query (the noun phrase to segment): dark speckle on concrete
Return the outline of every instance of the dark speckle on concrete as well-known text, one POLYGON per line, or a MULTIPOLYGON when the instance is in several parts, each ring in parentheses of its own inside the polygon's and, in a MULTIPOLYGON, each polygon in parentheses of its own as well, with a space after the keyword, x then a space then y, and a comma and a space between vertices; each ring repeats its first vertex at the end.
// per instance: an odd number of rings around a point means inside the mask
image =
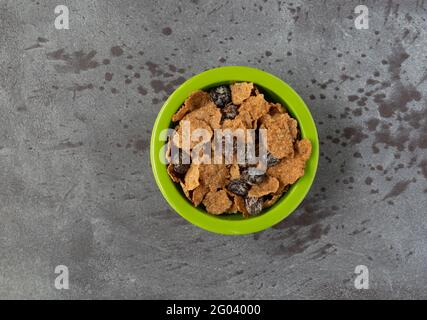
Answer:
POLYGON ((111 47, 110 52, 111 50, 111 55, 114 57, 119 57, 123 55, 123 49, 119 46, 113 46, 115 47, 111 47))
POLYGON ((378 121, 380 120, 376 118, 372 118, 370 119, 366 122, 369 132, 370 131, 375 131, 380 121, 378 121))
POLYGON ((166 27, 162 29, 162 33, 167 36, 171 35, 172 33, 172 29, 170 27, 166 27))
POLYGON ((48 60, 59 61, 63 61, 63 64, 55 64, 54 67, 57 72, 62 73, 78 73, 92 69, 98 67, 99 63, 94 59, 97 53, 94 49, 86 53, 82 50, 71 53, 67 53, 64 49, 60 49, 55 51, 47 53, 48 60))
POLYGON ((389 198, 396 197, 403 193, 408 187, 411 182, 410 180, 403 180, 405 181, 400 181, 394 185, 392 189, 384 196, 383 200, 385 200, 389 198))
POLYGON ((109 72, 108 71, 105 75, 105 77, 104 77, 106 81, 111 81, 113 78, 113 74, 109 72))
POLYGON ((348 101, 352 102, 357 100, 360 98, 356 95, 351 95, 349 96, 348 97, 348 101))
POLYGON ((141 152, 145 151, 147 149, 148 145, 147 141, 142 139, 141 139, 134 141, 134 147, 136 151, 141 152))
POLYGON ((362 127, 347 127, 343 129, 343 133, 342 136, 347 139, 356 144, 360 143, 364 140, 368 138, 368 137, 363 131, 362 127))
POLYGON ((138 89, 137 87, 139 93, 144 96, 148 93, 146 89, 144 87, 140 86, 138 86, 138 89))

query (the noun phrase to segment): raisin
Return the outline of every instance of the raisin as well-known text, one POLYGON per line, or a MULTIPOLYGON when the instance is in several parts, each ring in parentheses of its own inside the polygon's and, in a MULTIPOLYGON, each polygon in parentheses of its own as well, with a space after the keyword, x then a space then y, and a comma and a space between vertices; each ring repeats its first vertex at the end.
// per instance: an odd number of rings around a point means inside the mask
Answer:
POLYGON ((263 206, 263 198, 250 197, 246 197, 248 198, 245 198, 245 206, 250 216, 251 215, 257 215, 262 212, 263 206))
MULTIPOLYGON (((190 164, 188 163, 183 163, 183 156, 184 152, 182 149, 178 149, 177 152, 172 155, 172 160, 173 168, 174 172, 180 175, 185 175, 189 169, 190 168, 190 164)), ((188 159, 189 159, 188 155, 187 158, 188 159)))
POLYGON ((227 185, 227 189, 231 192, 235 194, 243 197, 247 195, 249 189, 249 185, 243 180, 241 179, 234 179, 227 185))
POLYGON ((265 172, 264 170, 256 169, 258 168, 249 167, 242 172, 241 176, 247 183, 251 185, 258 184, 262 183, 265 179, 266 177, 265 172))
POLYGON ((264 163, 267 163, 267 167, 273 167, 277 164, 279 164, 280 160, 274 156, 269 152, 267 154, 262 156, 262 158, 264 161, 264 163))
POLYGON ((270 153, 268 153, 267 156, 267 167, 271 167, 277 165, 280 161, 281 160, 275 157, 270 153))
POLYGON ((173 164, 173 169, 177 174, 184 175, 186 174, 190 167, 190 165, 188 164, 173 164))
POLYGON ((231 120, 235 118, 237 116, 238 112, 238 106, 231 104, 229 104, 223 108, 222 111, 222 120, 230 119, 231 120))
POLYGON ((246 163, 242 164, 239 164, 239 168, 241 171, 247 169, 248 168, 248 164, 246 163))
POLYGON ((227 104, 231 102, 231 94, 230 90, 228 86, 222 85, 215 88, 214 88, 210 91, 210 95, 215 105, 221 108, 225 107, 227 104))

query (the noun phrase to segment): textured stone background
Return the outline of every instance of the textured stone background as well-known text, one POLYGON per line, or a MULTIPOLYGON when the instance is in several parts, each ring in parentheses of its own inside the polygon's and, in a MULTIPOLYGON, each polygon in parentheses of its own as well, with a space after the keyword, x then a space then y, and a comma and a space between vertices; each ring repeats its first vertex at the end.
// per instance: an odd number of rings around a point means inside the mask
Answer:
POLYGON ((426 33, 427 1, 266 1, 155 1, 119 0, 63 1, 70 8, 70 31, 58 31, 53 27, 55 0, 32 1, 0 0, 0 298, 7 298, 319 298, 427 298, 427 259, 426 180, 427 172, 426 33), (204 70, 223 65, 247 65, 263 69, 282 78, 295 88, 308 104, 317 124, 322 145, 317 179, 306 200, 292 216, 275 227, 255 235, 229 237, 211 234, 189 224, 170 209, 155 185, 149 162, 149 143, 151 127, 165 97, 185 79, 204 70), (370 30, 354 29, 354 6, 364 2, 370 9, 370 30), (70 268, 70 290, 57 291, 54 287, 54 267, 61 263, 70 268), (360 263, 369 267, 371 290, 354 290, 354 267, 360 263))

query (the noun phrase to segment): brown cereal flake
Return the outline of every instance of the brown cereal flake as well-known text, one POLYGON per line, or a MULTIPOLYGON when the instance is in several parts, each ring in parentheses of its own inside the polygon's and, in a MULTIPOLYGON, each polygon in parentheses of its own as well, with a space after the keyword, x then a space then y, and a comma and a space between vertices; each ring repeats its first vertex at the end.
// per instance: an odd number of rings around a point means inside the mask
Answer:
POLYGON ((247 143, 251 142, 251 137, 247 134, 246 129, 252 129, 253 127, 252 120, 250 114, 246 112, 243 112, 236 116, 236 118, 232 120, 225 120, 222 125, 222 130, 226 130, 227 129, 231 130, 231 134, 235 135, 239 140, 244 142, 247 143), (238 130, 240 129, 244 131, 241 131, 242 135, 239 135, 239 134, 238 130))
POLYGON ((241 82, 243 83, 236 83, 230 86, 231 88, 232 101, 234 105, 239 105, 245 100, 250 97, 251 93, 254 88, 253 83, 241 82))
POLYGON ((234 119, 225 119, 222 125, 222 129, 229 129, 232 131, 236 130, 237 129, 246 129, 246 127, 243 123, 241 119, 236 119, 237 117, 234 119))
POLYGON ((302 160, 307 161, 310 157, 312 150, 312 145, 309 139, 302 139, 296 143, 296 147, 298 155, 302 160))
POLYGON ((237 206, 233 200, 232 206, 228 209, 227 210, 225 213, 232 214, 238 213, 239 211, 237 207, 237 206))
POLYGON ((300 177, 304 175, 305 161, 299 157, 294 158, 286 158, 281 160, 280 163, 272 167, 268 168, 267 173, 271 176, 276 177, 280 182, 282 186, 287 186, 287 185, 295 183, 300 177))
POLYGON ((298 124, 296 120, 290 117, 286 114, 288 118, 288 124, 289 130, 291 134, 292 139, 295 141, 298 135, 298 127, 297 129, 298 124))
POLYGON ((168 174, 175 183, 177 183, 181 181, 181 179, 174 170, 173 168, 173 164, 171 162, 167 167, 167 172, 168 174))
POLYGON ((209 191, 207 187, 202 184, 201 183, 198 187, 193 190, 192 199, 193 204, 196 206, 200 205, 208 191, 209 191))
POLYGON ((292 135, 289 129, 288 122, 288 114, 276 114, 273 116, 266 114, 261 120, 261 124, 260 129, 267 129, 267 148, 270 153, 275 157, 280 159, 286 157, 292 157, 294 152, 293 145, 293 140, 292 135))
POLYGON ((273 205, 276 202, 289 190, 290 186, 291 185, 282 186, 284 185, 280 184, 279 188, 274 194, 266 196, 265 199, 264 203, 264 207, 269 207, 273 205))
POLYGON ((184 148, 184 141, 190 141, 190 150, 200 143, 210 141, 213 135, 213 132, 211 128, 205 121, 193 118, 189 118, 185 120, 188 121, 188 126, 189 130, 183 129, 186 127, 184 124, 179 126, 172 136, 172 140, 175 145, 180 148, 184 148), (199 136, 197 140, 191 138, 194 132, 199 129, 204 129, 208 136, 205 137, 199 136))
POLYGON ((190 167, 185 176, 184 181, 186 189, 192 191, 200 185, 199 179, 200 175, 199 166, 200 165, 192 163, 190 167))
POLYGON ((243 198, 240 196, 235 195, 234 198, 234 203, 238 210, 238 211, 242 212, 243 216, 247 218, 248 216, 249 218, 249 214, 246 208, 244 198, 243 198))
POLYGON ((231 199, 232 203, 231 207, 228 209, 227 209, 226 213, 232 214, 233 213, 238 213, 239 211, 239 209, 236 203, 235 199, 236 195, 230 192, 226 189, 224 189, 227 193, 228 197, 231 199))
POLYGON ((197 109, 208 104, 212 102, 210 95, 206 92, 200 90, 192 93, 185 101, 182 107, 173 115, 172 120, 174 122, 180 121, 187 113, 197 109))
POLYGON ((203 201, 203 203, 205 206, 207 211, 215 215, 219 215, 224 213, 225 212, 232 206, 232 202, 229 198, 226 191, 224 190, 221 190, 217 191, 211 191, 207 193, 203 201))
POLYGON ((210 102, 187 115, 182 119, 185 120, 189 120, 194 119, 201 120, 209 124, 212 129, 217 129, 221 127, 220 123, 221 121, 222 116, 221 112, 217 106, 212 102, 210 102))
POLYGON ((238 164, 232 164, 230 167, 230 177, 232 180, 240 178, 240 168, 238 164))
POLYGON ((200 164, 199 171, 200 169, 200 182, 204 185, 211 191, 216 191, 217 189, 225 187, 226 184, 229 177, 229 171, 225 164, 200 164))
POLYGON ((282 193, 278 194, 273 195, 270 199, 267 199, 264 201, 263 208, 267 208, 270 207, 278 201, 276 200, 278 200, 282 197, 282 193))
POLYGON ((276 114, 277 113, 286 113, 286 111, 283 106, 279 103, 270 103, 270 107, 269 114, 272 115, 276 114))
POLYGON ((187 199, 191 200, 190 192, 186 187, 184 183, 180 182, 181 187, 184 193, 187 198, 187 199))
POLYGON ((270 108, 270 104, 264 99, 264 94, 260 94, 256 96, 251 96, 243 102, 239 109, 239 114, 243 114, 247 112, 251 117, 252 121, 251 122, 255 121, 262 117, 263 115, 267 114, 270 108))
POLYGON ((243 129, 243 130, 252 128, 252 120, 251 115, 247 112, 243 112, 238 114, 235 118, 231 120, 231 119, 224 120, 223 124, 222 125, 222 129, 229 129, 234 130, 239 129, 243 129))
POLYGON ((256 197, 256 198, 273 193, 274 193, 278 190, 279 186, 279 181, 275 177, 267 176, 267 179, 266 179, 261 183, 257 185, 253 185, 249 191, 248 196, 251 197, 256 197))
POLYGON ((286 192, 288 191, 290 185, 284 185, 279 179, 279 187, 277 191, 276 191, 274 195, 281 195, 286 192))

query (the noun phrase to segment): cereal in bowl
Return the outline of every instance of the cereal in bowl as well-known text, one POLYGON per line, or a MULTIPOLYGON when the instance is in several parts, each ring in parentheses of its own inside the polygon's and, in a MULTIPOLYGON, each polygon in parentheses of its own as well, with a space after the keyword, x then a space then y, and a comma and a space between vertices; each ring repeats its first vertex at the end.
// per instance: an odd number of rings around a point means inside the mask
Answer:
POLYGON ((195 206, 203 206, 206 211, 214 215, 229 214, 241 214, 246 217, 260 214, 265 209, 271 206, 285 194, 291 185, 304 175, 305 165, 311 154, 311 142, 307 139, 301 139, 297 121, 287 111, 281 104, 268 101, 253 83, 242 82, 229 85, 221 85, 206 91, 199 90, 191 94, 172 118, 174 125, 173 132, 169 137, 167 152, 168 165, 167 170, 172 180, 180 186, 188 200, 195 206))

